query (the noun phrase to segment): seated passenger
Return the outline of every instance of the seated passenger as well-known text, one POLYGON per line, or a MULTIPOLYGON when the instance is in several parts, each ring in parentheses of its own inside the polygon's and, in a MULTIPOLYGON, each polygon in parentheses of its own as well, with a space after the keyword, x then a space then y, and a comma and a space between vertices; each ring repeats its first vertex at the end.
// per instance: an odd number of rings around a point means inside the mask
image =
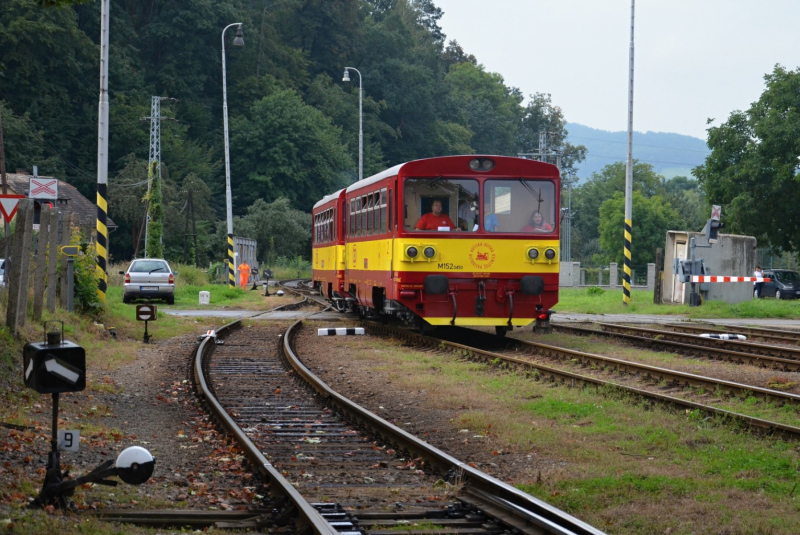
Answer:
POLYGON ((432 212, 423 215, 415 225, 415 230, 439 230, 440 227, 448 227, 448 230, 452 230, 456 229, 456 225, 451 220, 448 215, 442 213, 442 202, 439 200, 434 200, 432 204, 432 212))
POLYGON ((522 232, 552 232, 552 226, 546 222, 544 220, 543 216, 537 211, 532 214, 528 224, 521 229, 522 232))
POLYGON ((493 232, 497 231, 499 225, 497 217, 494 213, 488 213, 485 217, 484 223, 484 227, 486 231, 493 232))

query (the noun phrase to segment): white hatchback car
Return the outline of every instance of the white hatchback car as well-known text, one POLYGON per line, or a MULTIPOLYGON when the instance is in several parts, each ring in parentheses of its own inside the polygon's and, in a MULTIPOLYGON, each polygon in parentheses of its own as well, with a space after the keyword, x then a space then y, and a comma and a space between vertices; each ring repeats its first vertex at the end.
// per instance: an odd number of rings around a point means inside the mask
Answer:
POLYGON ((172 271, 167 261, 163 259, 146 258, 134 260, 126 272, 118 272, 124 275, 123 298, 123 303, 129 303, 138 298, 149 299, 163 299, 168 304, 174 304, 174 292, 175 286, 174 277, 178 273, 172 271))

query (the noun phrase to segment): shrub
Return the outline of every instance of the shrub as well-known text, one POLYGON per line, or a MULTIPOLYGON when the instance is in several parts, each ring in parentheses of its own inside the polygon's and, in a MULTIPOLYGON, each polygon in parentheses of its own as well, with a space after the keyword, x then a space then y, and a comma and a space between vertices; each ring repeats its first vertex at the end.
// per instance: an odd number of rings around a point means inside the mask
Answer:
POLYGON ((597 286, 593 286, 588 288, 588 295, 601 295, 605 293, 605 290, 597 286))
POLYGON ((206 272, 192 265, 173 265, 172 267, 174 271, 178 271, 178 274, 176 284, 194 286, 203 286, 208 284, 208 277, 206 272))

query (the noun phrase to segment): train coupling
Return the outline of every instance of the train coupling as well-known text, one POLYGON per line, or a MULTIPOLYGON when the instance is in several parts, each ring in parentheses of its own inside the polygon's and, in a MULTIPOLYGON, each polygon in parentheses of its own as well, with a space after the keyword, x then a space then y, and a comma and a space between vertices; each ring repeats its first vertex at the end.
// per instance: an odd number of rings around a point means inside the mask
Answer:
POLYGON ((552 333, 552 327, 550 322, 550 318, 553 311, 544 311, 541 306, 537 306, 537 310, 535 323, 533 329, 534 332, 538 334, 548 334, 552 333))

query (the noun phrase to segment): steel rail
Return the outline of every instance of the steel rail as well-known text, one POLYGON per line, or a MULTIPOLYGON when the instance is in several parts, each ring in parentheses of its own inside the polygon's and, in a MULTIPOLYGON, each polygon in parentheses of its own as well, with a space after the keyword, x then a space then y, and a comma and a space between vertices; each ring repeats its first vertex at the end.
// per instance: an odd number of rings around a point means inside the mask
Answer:
POLYGON ((577 361, 583 366, 594 366, 610 367, 613 371, 626 374, 639 375, 657 382, 667 382, 675 386, 690 387, 700 387, 712 390, 723 390, 730 394, 744 396, 750 394, 766 402, 771 402, 775 401, 800 405, 800 395, 708 377, 700 375, 663 368, 620 359, 523 340, 513 339, 515 343, 535 350, 548 357, 562 360, 577 361))
MULTIPOLYGON (((522 359, 428 336, 421 335, 389 326, 363 322, 362 324, 372 332, 384 332, 437 349, 443 348, 458 352, 468 358, 477 358, 488 363, 503 362, 510 366, 529 371, 535 371, 537 379, 547 382, 565 384, 573 387, 578 383, 615 389, 650 399, 686 409, 697 410, 729 419, 738 422, 755 430, 778 434, 795 440, 800 439, 800 428, 757 418, 659 393, 551 367, 522 359)), ((503 339, 508 341, 523 342, 568 360, 582 359, 586 362, 596 359, 597 363, 617 359, 541 344, 513 339, 503 339)), ((741 385, 745 391, 757 394, 756 389, 763 394, 776 397, 785 401, 787 393, 745 385, 741 385)), ((693 375, 647 366, 647 368, 689 376, 693 375)), ((636 364, 626 361, 617 361, 633 368, 636 364)), ((704 379, 713 381, 713 379, 695 376, 698 380, 704 379)), ((788 395, 800 399, 800 396, 788 395)), ((733 386, 737 383, 727 383, 733 386)))
MULTIPOLYGON (((607 337, 606 338, 629 340, 654 351, 660 349, 674 351, 686 356, 695 357, 705 357, 737 364, 747 364, 762 368, 796 372, 800 370, 800 361, 762 355, 756 355, 749 353, 670 340, 665 337, 653 338, 609 330, 597 330, 562 324, 553 324, 554 330, 570 334, 607 337)), ((679 334, 666 331, 655 331, 661 334, 679 334)), ((708 340, 701 337, 695 337, 704 340, 708 340)))
POLYGON ((734 348, 733 351, 737 351, 742 353, 796 361, 800 369, 800 348, 793 348, 789 347, 735 340, 723 340, 704 337, 697 335, 609 323, 598 323, 602 330, 618 333, 632 333, 659 339, 691 344, 709 348, 728 350, 724 348, 734 348))
POLYGON ((442 473, 457 473, 469 488, 468 495, 472 497, 471 503, 481 502, 479 507, 487 513, 524 532, 529 532, 532 528, 544 533, 599 535, 603 532, 554 507, 511 486, 457 459, 421 440, 353 402, 332 389, 302 364, 293 349, 293 341, 303 321, 299 321, 290 326, 283 340, 283 348, 286 359, 301 377, 333 406, 347 415, 376 436, 394 445, 397 450, 412 452, 416 456, 426 459, 432 467, 442 473), (486 495, 496 498, 494 504, 487 503, 486 495), (490 514, 492 508, 502 510, 502 514, 490 514))
MULTIPOLYGON (((319 535, 333 535, 337 532, 321 515, 281 474, 266 458, 228 414, 219 402, 205 379, 204 360, 213 353, 214 343, 214 337, 205 337, 199 346, 195 355, 193 368, 196 392, 217 421, 236 441, 264 479, 270 482, 270 490, 271 494, 288 498, 297 512, 297 530, 308 529, 319 535)), ((226 335, 235 328, 241 328, 241 320, 237 320, 217 329, 217 336, 226 335)))
POLYGON ((723 324, 699 324, 695 323, 693 324, 665 324, 665 326, 675 330, 691 333, 724 333, 741 334, 766 341, 780 342, 794 344, 800 343, 800 332, 781 330, 736 326, 731 326, 723 324))

